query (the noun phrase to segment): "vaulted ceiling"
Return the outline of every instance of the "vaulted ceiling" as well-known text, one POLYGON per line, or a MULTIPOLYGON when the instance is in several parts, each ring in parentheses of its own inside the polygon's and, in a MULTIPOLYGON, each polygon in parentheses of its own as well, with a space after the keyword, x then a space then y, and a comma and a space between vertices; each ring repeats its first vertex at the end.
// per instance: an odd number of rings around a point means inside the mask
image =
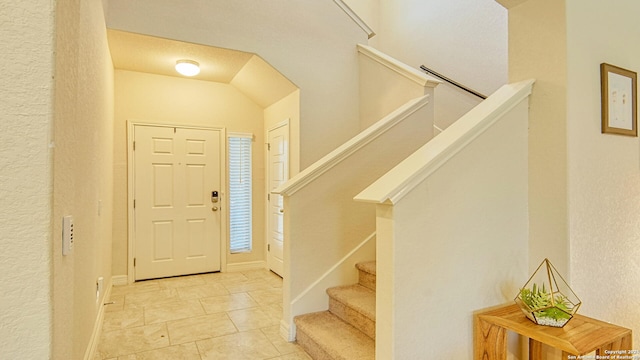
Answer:
POLYGON ((198 75, 188 78, 191 79, 231 84, 263 108, 272 104, 294 91, 297 87, 271 66, 258 56, 251 53, 173 40, 116 30, 108 29, 107 33, 110 50, 114 67, 118 69, 185 78, 174 70, 175 62, 182 59, 192 60, 199 63, 201 71, 198 75))

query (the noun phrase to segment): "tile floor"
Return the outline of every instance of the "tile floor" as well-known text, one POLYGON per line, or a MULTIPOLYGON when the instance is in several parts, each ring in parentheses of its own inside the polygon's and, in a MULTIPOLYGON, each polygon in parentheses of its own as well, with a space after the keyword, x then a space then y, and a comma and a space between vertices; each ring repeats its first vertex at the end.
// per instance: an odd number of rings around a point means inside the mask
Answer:
POLYGON ((212 360, 239 359, 307 360, 311 359, 297 344, 286 342, 279 334, 279 325, 282 314, 282 279, 265 269, 234 273, 217 273, 144 281, 129 285, 113 287, 110 299, 114 304, 106 305, 103 329, 95 359, 122 360, 212 360))

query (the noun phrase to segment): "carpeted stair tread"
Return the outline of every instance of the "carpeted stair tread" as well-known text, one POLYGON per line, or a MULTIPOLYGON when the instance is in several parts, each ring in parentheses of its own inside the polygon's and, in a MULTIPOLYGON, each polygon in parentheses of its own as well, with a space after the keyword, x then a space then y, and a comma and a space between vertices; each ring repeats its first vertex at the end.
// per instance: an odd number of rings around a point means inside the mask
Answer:
POLYGON ((298 343, 308 352, 312 355, 317 354, 315 358, 319 359, 344 360, 375 360, 375 341, 357 329, 343 321, 336 316, 327 311, 315 313, 307 314, 295 317, 295 322, 299 336, 298 343))
POLYGON ((375 321, 376 307, 376 295, 374 291, 363 286, 355 284, 357 285, 351 285, 335 287, 327 289, 327 292, 330 297, 344 304, 370 319, 375 321))
POLYGON ((366 262, 363 262, 356 264, 357 269, 364 272, 374 275, 376 275, 376 261, 370 261, 366 262))
POLYGON ((368 288, 374 291, 376 290, 376 261, 369 261, 367 262, 363 262, 356 264, 359 274, 359 279, 358 283, 363 286, 368 288))

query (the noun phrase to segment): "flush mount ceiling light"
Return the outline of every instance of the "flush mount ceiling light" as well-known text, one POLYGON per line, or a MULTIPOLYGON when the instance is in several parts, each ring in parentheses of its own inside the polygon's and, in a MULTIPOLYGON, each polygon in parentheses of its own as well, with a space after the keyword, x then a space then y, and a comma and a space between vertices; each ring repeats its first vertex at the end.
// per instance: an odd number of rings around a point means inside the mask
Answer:
POLYGON ((199 74, 200 70, 198 62, 190 60, 178 60, 176 63, 175 68, 177 72, 185 76, 194 76, 198 74, 199 74))

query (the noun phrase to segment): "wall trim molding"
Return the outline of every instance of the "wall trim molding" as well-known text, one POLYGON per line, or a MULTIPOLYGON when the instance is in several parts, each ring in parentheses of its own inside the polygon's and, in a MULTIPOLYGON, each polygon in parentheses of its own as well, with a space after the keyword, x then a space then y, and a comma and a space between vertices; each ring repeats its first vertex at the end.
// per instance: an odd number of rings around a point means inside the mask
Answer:
MULTIPOLYGON (((95 355, 99 342, 102 332, 103 324, 104 320, 105 308, 104 302, 110 298, 113 282, 112 284, 112 280, 105 286, 105 290, 104 294, 100 300, 98 312, 96 320, 94 324, 93 330, 84 356, 84 360, 91 360, 95 359, 95 355)), ((125 282, 126 280, 126 274, 125 277, 125 282)))

